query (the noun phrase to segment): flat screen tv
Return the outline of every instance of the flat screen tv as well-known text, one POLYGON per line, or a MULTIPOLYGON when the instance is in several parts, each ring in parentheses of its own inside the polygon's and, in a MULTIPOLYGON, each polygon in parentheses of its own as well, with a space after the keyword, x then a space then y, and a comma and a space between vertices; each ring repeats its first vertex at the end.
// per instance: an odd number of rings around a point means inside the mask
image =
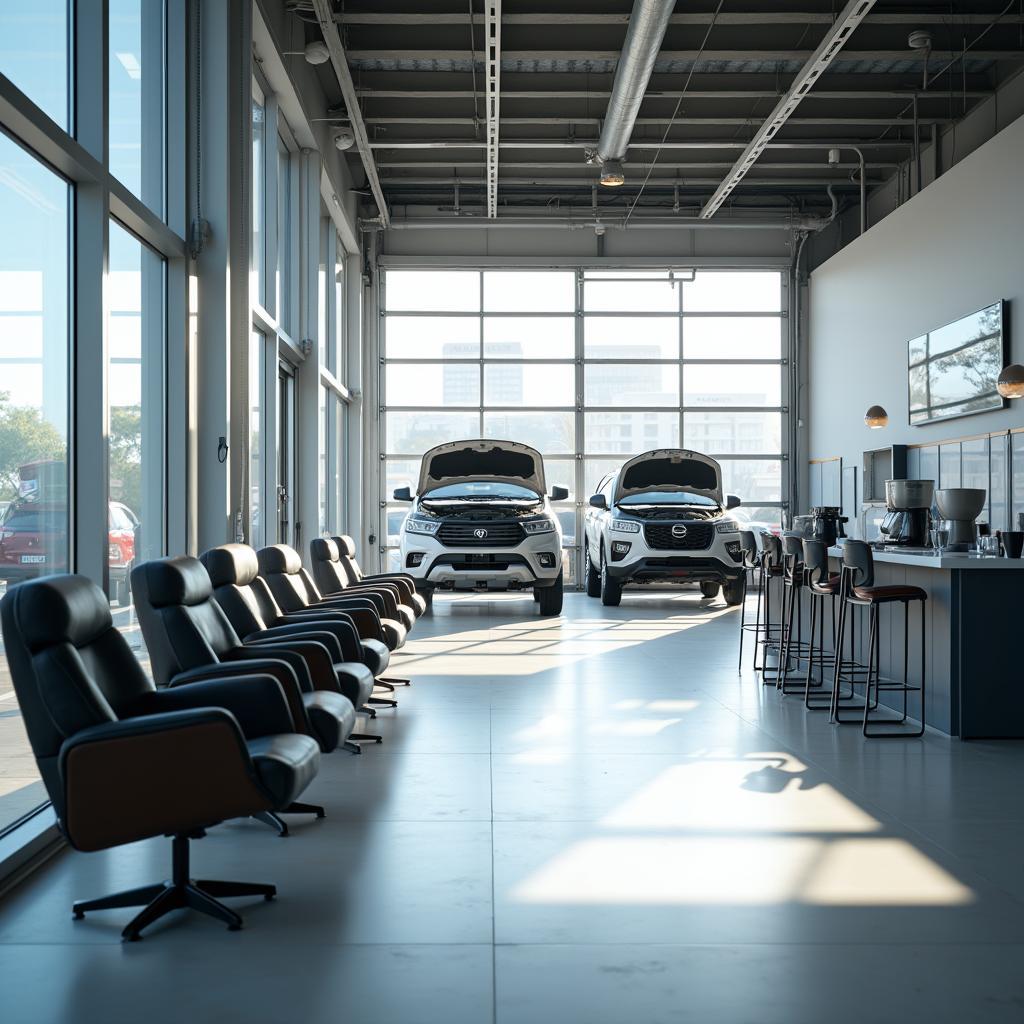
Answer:
POLYGON ((910 341, 908 345, 909 387, 909 420, 913 426, 1004 408, 1007 403, 996 389, 997 377, 1009 361, 1006 303, 1002 300, 910 341))

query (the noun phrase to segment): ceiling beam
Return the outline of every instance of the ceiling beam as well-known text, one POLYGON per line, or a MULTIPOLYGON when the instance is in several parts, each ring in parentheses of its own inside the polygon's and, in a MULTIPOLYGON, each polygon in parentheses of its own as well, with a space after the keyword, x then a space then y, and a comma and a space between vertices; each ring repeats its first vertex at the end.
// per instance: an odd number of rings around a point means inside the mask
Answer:
POLYGON ((701 210, 701 220, 712 217, 771 141, 818 79, 842 51, 844 45, 874 5, 875 0, 849 0, 822 41, 797 75, 796 79, 737 159, 734 166, 701 210))
MULTIPOLYGON (((721 117, 711 114, 705 117, 637 118, 634 125, 647 126, 689 126, 708 127, 713 125, 732 126, 754 126, 762 124, 762 117, 754 115, 743 117, 721 117)), ((841 116, 837 117, 821 117, 791 118, 786 122, 791 125, 816 126, 845 125, 886 126, 913 126, 913 119, 907 117, 841 116)), ((369 125, 415 125, 432 126, 453 125, 476 126, 476 118, 455 116, 447 117, 395 116, 366 116, 365 123, 369 125)), ((555 126, 582 125, 599 126, 604 122, 602 117, 522 117, 512 116, 499 119, 502 126, 555 126)), ((954 118, 918 118, 919 126, 945 125, 952 123, 954 118)))
POLYGON ((387 205, 378 176, 370 143, 367 134, 353 80, 349 68, 348 60, 334 16, 332 0, 312 0, 314 9, 346 107, 357 146, 370 187, 378 207, 382 224, 386 227, 390 222, 387 205))
MULTIPOLYGON (((446 89, 432 90, 412 88, 407 89, 377 88, 357 88, 359 97, 375 99, 431 100, 436 99, 472 99, 475 94, 471 89, 446 89)), ((876 89, 844 90, 816 89, 805 98, 805 102, 816 100, 890 100, 906 102, 915 95, 913 90, 876 89)), ((547 101, 552 99, 587 100, 606 100, 610 95, 610 90, 575 90, 552 89, 548 90, 503 90, 504 101, 535 99, 547 101)), ((686 91, 685 98, 689 100, 777 99, 784 95, 784 90, 727 90, 695 90, 686 91)), ((643 100, 676 100, 684 95, 679 91, 648 89, 643 100)), ((946 91, 916 92, 919 101, 934 100, 948 102, 949 96, 946 91)), ((980 98, 992 95, 992 90, 975 89, 955 92, 957 97, 980 98)))
MULTIPOLYGON (((441 150, 446 149, 463 150, 486 149, 487 143, 481 140, 421 139, 423 140, 372 141, 369 146, 375 150, 441 150)), ((667 150, 722 149, 744 150, 749 144, 743 140, 728 139, 720 140, 673 140, 662 143, 658 139, 630 141, 629 148, 635 150, 652 150, 660 148, 667 150)), ((786 142, 775 141, 767 148, 806 148, 827 149, 831 147, 856 146, 863 148, 883 148, 911 146, 909 141, 888 139, 854 140, 840 141, 829 139, 786 142)), ((500 149, 557 150, 578 150, 593 147, 595 139, 585 139, 572 141, 558 140, 506 140, 499 141, 500 149)))
MULTIPOLYGON (((432 161, 389 162, 381 161, 377 167, 382 170, 408 169, 419 170, 433 169, 447 171, 453 167, 470 167, 484 169, 487 165, 482 161, 457 162, 453 163, 432 161)), ((825 170, 829 165, 822 159, 815 162, 786 162, 758 163, 758 170, 766 171, 825 170)), ((733 165, 728 162, 717 162, 696 161, 682 163, 658 164, 656 170, 706 170, 722 171, 727 170, 733 165)), ((556 162, 506 161, 502 164, 503 169, 512 170, 535 167, 553 170, 579 170, 578 162, 556 162)), ((868 168, 895 168, 899 164, 894 161, 867 161, 868 168)), ((859 162, 845 162, 838 165, 835 169, 846 173, 859 168, 859 162)), ((652 176, 651 181, 674 181, 678 179, 661 176, 652 176)), ((644 166, 641 162, 631 163, 627 161, 624 166, 638 168, 644 166)), ((593 178, 588 176, 587 181, 593 185, 593 178)))
POLYGON ((487 133, 487 214, 489 218, 497 218, 497 204, 500 146, 500 96, 502 0, 485 0, 485 56, 487 133))

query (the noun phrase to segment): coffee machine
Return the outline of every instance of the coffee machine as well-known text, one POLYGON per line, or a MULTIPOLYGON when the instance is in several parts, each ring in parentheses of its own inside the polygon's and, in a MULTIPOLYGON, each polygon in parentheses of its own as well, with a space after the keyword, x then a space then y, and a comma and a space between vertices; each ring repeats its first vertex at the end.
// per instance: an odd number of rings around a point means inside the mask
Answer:
POLYGON ((834 545, 838 538, 845 538, 843 526, 849 519, 841 515, 841 508, 833 506, 820 506, 811 508, 812 526, 812 535, 814 539, 822 541, 828 546, 834 545))
POLYGON ((984 508, 987 495, 986 489, 956 488, 945 488, 935 492, 936 505, 940 517, 949 524, 949 531, 946 550, 953 552, 960 552, 968 550, 976 544, 976 520, 984 508))
POLYGON ((930 510, 934 491, 934 482, 930 480, 891 479, 886 481, 886 514, 879 527, 884 543, 916 548, 923 548, 929 545, 930 510))

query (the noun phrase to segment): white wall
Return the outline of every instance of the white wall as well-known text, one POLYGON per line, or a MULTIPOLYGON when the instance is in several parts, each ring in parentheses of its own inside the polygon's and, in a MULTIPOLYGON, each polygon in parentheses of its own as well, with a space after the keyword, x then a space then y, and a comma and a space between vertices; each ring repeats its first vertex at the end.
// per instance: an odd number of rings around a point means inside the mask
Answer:
POLYGON ((811 458, 843 457, 847 464, 860 466, 862 451, 894 443, 927 443, 1024 425, 1024 401, 1012 403, 1008 409, 920 427, 908 425, 907 341, 1000 299, 1010 300, 1012 360, 1024 363, 1024 337, 1014 330, 1012 318, 1024 316, 1024 120, 1022 116, 921 192, 815 270, 810 281, 810 338, 807 379, 811 458), (869 430, 863 423, 864 410, 877 402, 889 412, 890 423, 885 430, 869 430))

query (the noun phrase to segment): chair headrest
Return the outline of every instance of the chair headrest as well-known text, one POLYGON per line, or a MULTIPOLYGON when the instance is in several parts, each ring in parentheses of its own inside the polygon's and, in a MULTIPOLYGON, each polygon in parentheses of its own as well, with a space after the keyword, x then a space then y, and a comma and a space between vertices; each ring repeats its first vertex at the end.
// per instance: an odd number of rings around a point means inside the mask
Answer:
POLYGON ((171 558, 158 559, 144 563, 133 570, 133 584, 136 577, 143 577, 144 590, 150 604, 156 608, 181 605, 190 606, 199 604, 211 598, 212 588, 210 577, 202 562, 190 556, 179 556, 171 558))
POLYGON ((351 559, 355 557, 356 551, 355 543, 351 537, 347 535, 340 535, 333 538, 338 548, 340 555, 351 559))
POLYGON ((57 644, 67 643, 77 648, 85 647, 113 626, 109 603, 102 590, 86 577, 74 575, 57 575, 27 581, 11 589, 7 597, 13 604, 15 615, 23 642, 28 649, 34 653, 57 644))
POLYGON ((259 575, 259 566, 256 551, 247 544, 233 543, 211 548, 199 557, 208 572, 213 589, 228 585, 247 586, 259 575))
POLYGON ((311 541, 310 548, 311 556, 314 561, 326 561, 335 562, 339 559, 338 547, 333 539, 325 538, 315 538, 311 541))
POLYGON ((257 554, 260 573, 265 574, 285 573, 291 575, 301 571, 301 558, 295 550, 287 545, 278 544, 268 546, 259 550, 257 554))

